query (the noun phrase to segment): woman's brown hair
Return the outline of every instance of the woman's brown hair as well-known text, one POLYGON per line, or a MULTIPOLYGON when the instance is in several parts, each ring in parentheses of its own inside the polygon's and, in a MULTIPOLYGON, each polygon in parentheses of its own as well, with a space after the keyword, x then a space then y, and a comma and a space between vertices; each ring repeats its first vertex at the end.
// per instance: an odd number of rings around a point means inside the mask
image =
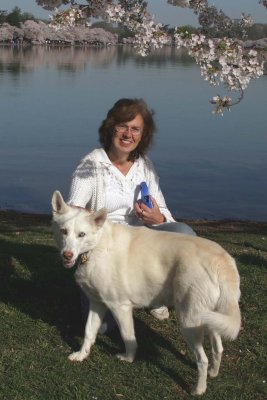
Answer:
POLYGON ((144 123, 144 128, 142 133, 142 137, 136 149, 129 154, 128 161, 135 161, 140 156, 144 156, 147 151, 152 144, 154 133, 156 129, 153 117, 154 113, 153 111, 148 109, 147 105, 143 99, 130 99, 124 98, 119 100, 118 100, 108 112, 106 119, 103 120, 99 130, 99 139, 102 146, 107 153, 112 145, 113 136, 115 132, 115 126, 121 123, 131 121, 139 114, 142 116, 144 123))

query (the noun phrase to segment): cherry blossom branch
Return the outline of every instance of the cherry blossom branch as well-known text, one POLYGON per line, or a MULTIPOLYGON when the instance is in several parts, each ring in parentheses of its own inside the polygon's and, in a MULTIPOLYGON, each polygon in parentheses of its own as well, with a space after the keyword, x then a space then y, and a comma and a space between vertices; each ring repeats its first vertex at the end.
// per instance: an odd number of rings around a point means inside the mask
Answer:
MULTIPOLYGON (((239 95, 238 100, 234 103, 229 96, 215 96, 210 102, 215 105, 215 114, 222 114, 223 107, 228 109, 242 100, 244 92, 250 81, 263 75, 265 59, 260 51, 250 50, 245 49, 239 38, 244 38, 246 34, 246 28, 252 25, 252 18, 248 15, 242 14, 240 20, 234 20, 229 17, 221 10, 209 5, 208 0, 166 0, 170 5, 190 8, 198 17, 200 26, 199 33, 192 34, 181 28, 177 28, 174 38, 177 48, 184 47, 200 67, 201 76, 212 85, 223 84, 228 91, 236 91, 239 95)), ((153 17, 147 11, 146 2, 141 0, 87 0, 85 4, 78 4, 73 0, 37 0, 37 3, 48 9, 66 4, 71 6, 63 12, 56 12, 50 23, 58 29, 63 29, 67 26, 72 26, 78 23, 84 23, 92 17, 101 18, 110 22, 124 25, 134 33, 134 46, 141 55, 145 56, 154 48, 160 48, 171 41, 163 25, 155 22, 153 17)), ((259 0, 260 4, 267 8, 267 0, 259 0)))

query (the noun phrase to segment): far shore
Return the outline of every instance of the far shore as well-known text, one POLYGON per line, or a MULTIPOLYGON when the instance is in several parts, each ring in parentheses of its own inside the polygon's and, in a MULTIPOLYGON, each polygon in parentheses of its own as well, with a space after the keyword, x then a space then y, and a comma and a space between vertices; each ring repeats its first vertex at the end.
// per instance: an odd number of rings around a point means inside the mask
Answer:
MULTIPOLYGON (((195 229, 198 234, 205 234, 205 232, 211 233, 211 231, 218 232, 230 232, 255 233, 265 235, 267 235, 267 221, 255 221, 235 220, 225 219, 217 220, 195 219, 179 219, 179 220, 187 223, 195 229)), ((6 223, 15 224, 18 226, 28 226, 49 225, 51 222, 52 214, 43 214, 22 212, 13 210, 0 210, 0 223, 6 223)))
MULTIPOLYGON (((30 41, 13 41, 15 40, 7 41, 0 41, 0 47, 25 48, 40 46, 49 48, 50 47, 70 47, 87 48, 94 47, 101 48, 115 46, 121 46, 126 45, 133 46, 132 41, 126 39, 121 42, 104 42, 100 39, 95 40, 91 41, 76 41, 72 42, 59 39, 54 40, 50 40, 43 43, 38 43, 38 41, 28 42, 30 41)), ((244 48, 248 50, 254 49, 255 50, 267 51, 267 38, 263 38, 255 40, 249 40, 243 41, 239 40, 239 42, 243 44, 244 48)), ((166 47, 176 47, 174 43, 171 42, 164 45, 166 47)))

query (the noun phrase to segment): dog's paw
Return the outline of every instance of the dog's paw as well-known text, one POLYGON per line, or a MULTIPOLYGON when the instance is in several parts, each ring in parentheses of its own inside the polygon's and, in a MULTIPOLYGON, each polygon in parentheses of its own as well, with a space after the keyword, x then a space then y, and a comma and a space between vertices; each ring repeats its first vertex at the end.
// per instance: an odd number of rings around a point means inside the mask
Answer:
POLYGON ((191 391, 191 395, 196 396, 203 395, 206 391, 206 387, 199 387, 198 386, 194 387, 191 391))
POLYGON ((81 351, 77 351, 79 352, 74 352, 69 355, 68 358, 70 361, 75 362, 81 362, 89 355, 81 351))
POLYGON ((219 370, 214 368, 210 368, 208 371, 208 373, 209 377, 214 378, 218 376, 219 370))
POLYGON ((125 353, 123 354, 117 354, 116 356, 119 360, 124 361, 131 363, 134 361, 134 356, 132 355, 128 355, 125 353))

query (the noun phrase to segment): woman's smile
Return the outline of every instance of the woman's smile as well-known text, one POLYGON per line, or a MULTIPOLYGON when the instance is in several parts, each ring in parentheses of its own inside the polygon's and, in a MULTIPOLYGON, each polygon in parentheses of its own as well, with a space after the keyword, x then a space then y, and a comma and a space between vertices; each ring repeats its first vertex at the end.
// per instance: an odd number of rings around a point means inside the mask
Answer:
POLYGON ((125 137, 124 137, 120 139, 120 143, 123 145, 127 146, 132 144, 133 143, 134 143, 132 139, 125 137))

